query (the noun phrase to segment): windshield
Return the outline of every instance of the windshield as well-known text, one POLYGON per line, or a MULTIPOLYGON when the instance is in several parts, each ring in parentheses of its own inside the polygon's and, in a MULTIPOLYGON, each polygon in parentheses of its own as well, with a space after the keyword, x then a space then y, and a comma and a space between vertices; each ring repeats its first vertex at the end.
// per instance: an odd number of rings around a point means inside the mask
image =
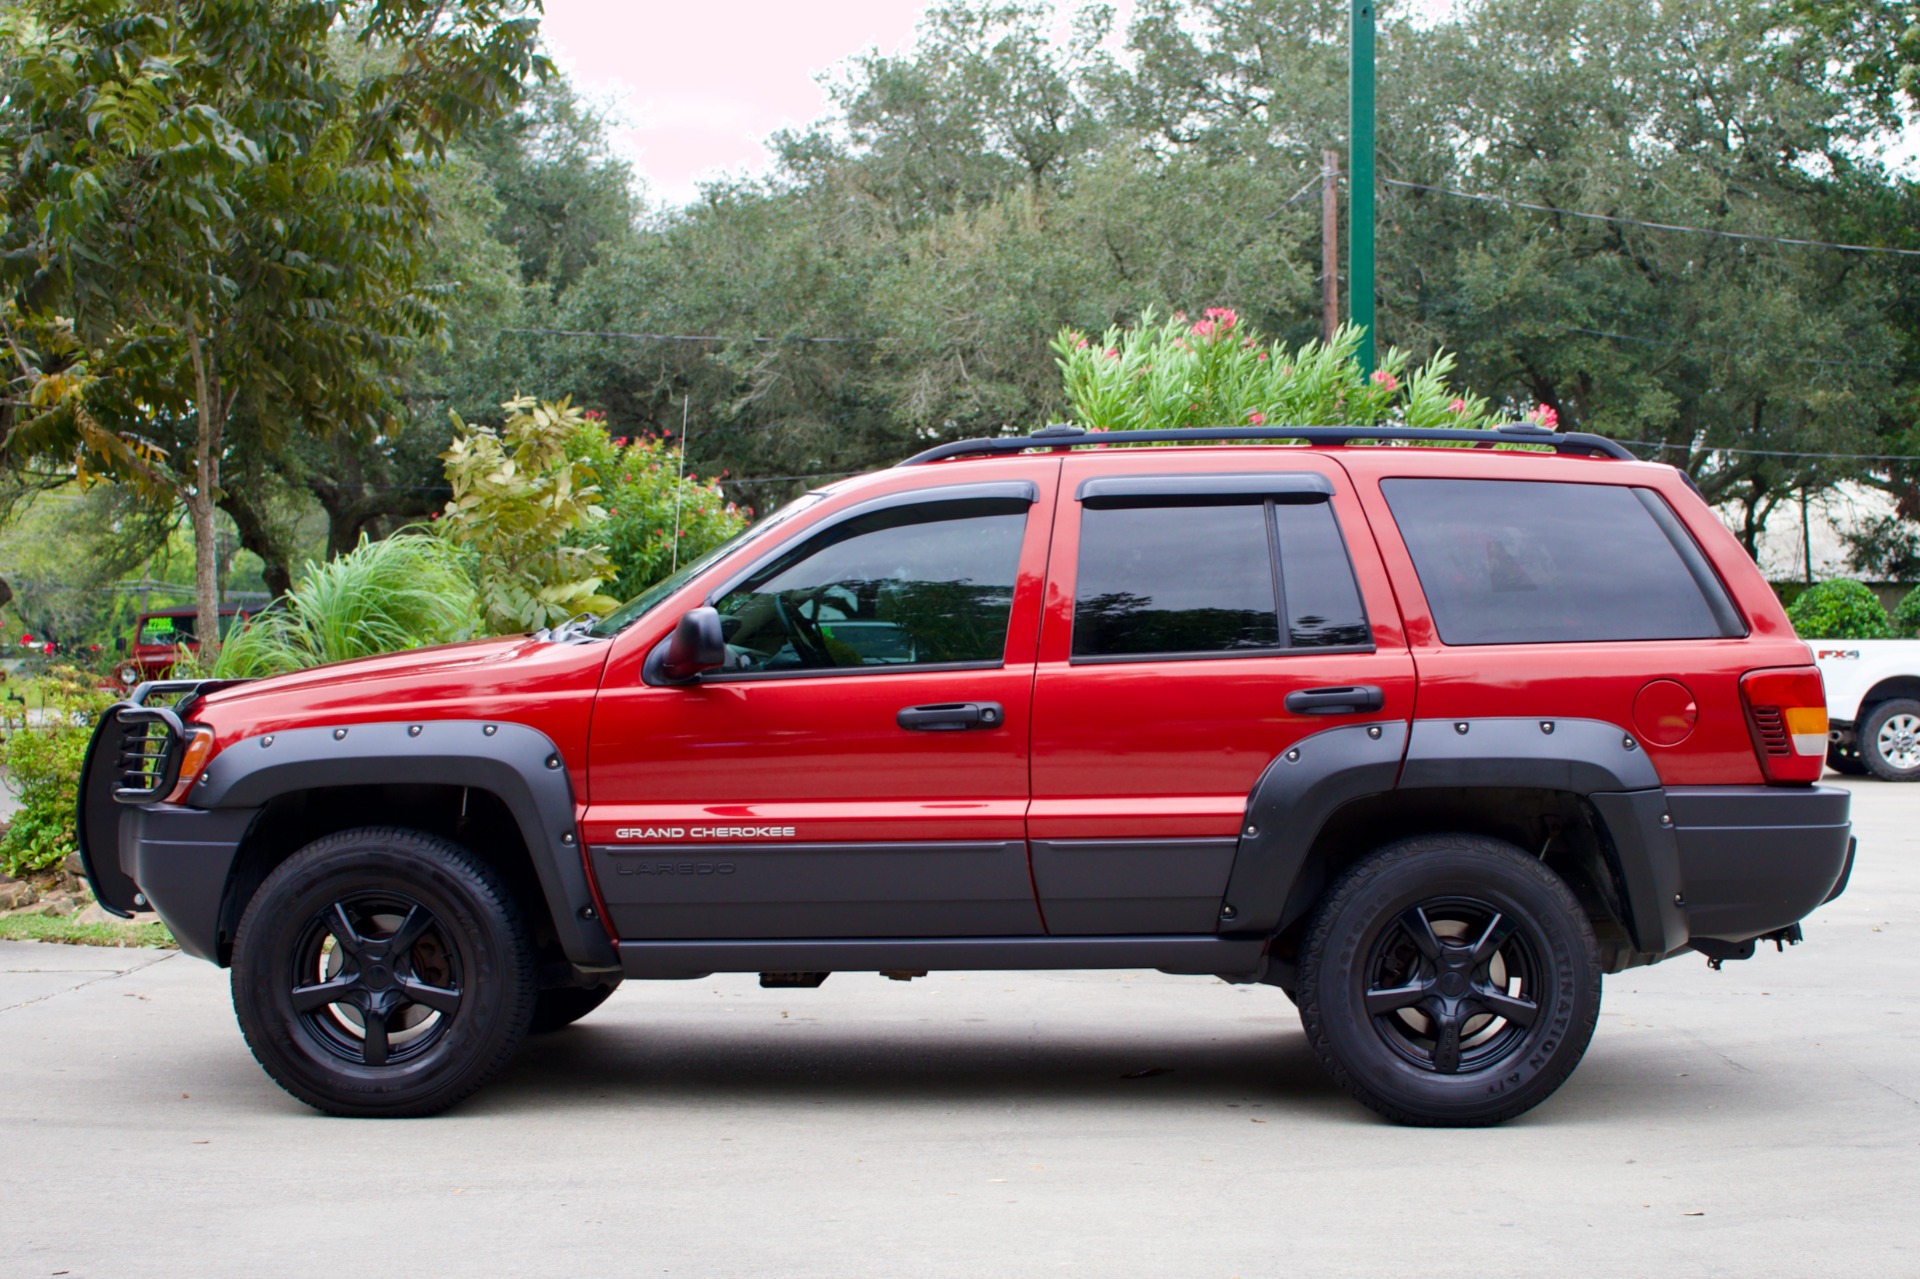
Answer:
POLYGON ((587 633, 598 638, 610 637, 643 616, 706 569, 737 549, 790 520, 795 515, 824 499, 826 493, 817 491, 804 494, 652 586, 593 625, 587 633))

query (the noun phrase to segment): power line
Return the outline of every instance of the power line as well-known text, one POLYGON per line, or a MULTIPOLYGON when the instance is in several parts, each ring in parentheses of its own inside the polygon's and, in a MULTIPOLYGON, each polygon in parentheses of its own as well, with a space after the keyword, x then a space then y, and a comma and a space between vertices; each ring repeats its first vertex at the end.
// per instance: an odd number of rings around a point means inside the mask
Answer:
MULTIPOLYGON (((1820 459, 1825 460, 1898 462, 1920 463, 1920 455, 1871 455, 1750 449, 1727 447, 1703 446, 1700 451, 1706 453, 1719 453, 1750 456, 1820 459)), ((1693 453, 1693 446, 1652 441, 1618 440, 1622 445, 1693 453)))
POLYGON ((1844 251, 1914 257, 1920 257, 1920 250, 1843 243, 1732 231, 1687 225, 1656 222, 1620 216, 1565 209, 1498 196, 1470 193, 1448 188, 1393 179, 1380 179, 1387 185, 1436 193, 1474 201, 1497 204, 1557 215, 1653 229, 1691 233, 1738 240, 1765 242, 1807 247, 1818 247, 1844 251))
MULTIPOLYGON (((1572 325, 1561 324, 1553 326, 1565 331, 1647 346, 1690 350, 1733 356, 1748 356, 1756 353, 1736 351, 1728 348, 1703 346, 1693 343, 1654 339, 1590 329, 1572 325)), ((1814 357, 1770 356, 1756 356, 1773 361, 1844 367, 1855 367, 1907 371, 1920 371, 1920 365, 1869 361, 1836 360, 1814 357)))
POLYGON ((877 340, 864 338, 798 336, 733 336, 539 328, 501 328, 494 331, 504 334, 593 338, 676 343, 713 343, 742 342, 766 344, 785 343, 830 344, 868 344, 877 340))

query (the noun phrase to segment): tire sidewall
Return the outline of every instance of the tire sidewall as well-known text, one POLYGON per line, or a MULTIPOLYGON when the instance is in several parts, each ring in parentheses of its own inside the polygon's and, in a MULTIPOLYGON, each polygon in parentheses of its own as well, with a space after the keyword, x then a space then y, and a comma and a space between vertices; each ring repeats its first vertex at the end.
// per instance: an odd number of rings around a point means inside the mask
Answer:
POLYGON ((409 833, 369 831, 329 837, 294 855, 270 875, 250 903, 236 938, 232 978, 235 1008, 246 1037, 271 1075, 296 1097, 331 1113, 364 1115, 428 1113, 451 1104, 485 1082, 525 1034, 532 1013, 533 993, 524 927, 469 855, 447 841, 409 833), (295 948, 308 925, 336 900, 369 891, 397 891, 416 899, 440 920, 443 939, 457 954, 462 1001, 437 1041, 416 1058, 376 1068, 348 1061, 323 1045, 292 1006, 295 948))
POLYGON ((1599 971, 1591 929, 1562 884, 1517 851, 1491 856, 1487 850, 1450 847, 1421 850, 1411 857, 1398 845, 1382 852, 1401 856, 1371 859, 1355 868, 1349 892, 1329 895, 1330 916, 1318 922, 1325 942, 1303 967, 1302 1010, 1311 1038, 1337 1061, 1336 1076, 1367 1104, 1403 1122, 1469 1124, 1500 1122, 1540 1103, 1562 1083, 1586 1049, 1598 1015, 1599 971), (1443 1076, 1410 1063, 1386 1044, 1365 1008, 1369 961, 1378 940, 1402 913, 1421 902, 1446 897, 1474 898, 1522 922, 1545 969, 1535 996, 1541 1015, 1514 1049, 1484 1068, 1443 1076))
POLYGON ((1893 765, 1882 756, 1878 747, 1878 734, 1887 721, 1896 715, 1907 714, 1920 717, 1920 701, 1908 699, 1896 699, 1878 704, 1867 717, 1858 734, 1858 752, 1867 770, 1880 779, 1899 782, 1920 780, 1920 766, 1904 770, 1893 765))

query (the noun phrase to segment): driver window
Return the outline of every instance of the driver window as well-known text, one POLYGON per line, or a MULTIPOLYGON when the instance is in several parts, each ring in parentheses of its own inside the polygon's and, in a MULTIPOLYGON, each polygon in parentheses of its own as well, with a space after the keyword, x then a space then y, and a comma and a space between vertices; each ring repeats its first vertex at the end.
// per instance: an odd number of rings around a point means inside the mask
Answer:
POLYGON ((729 672, 891 668, 954 663, 996 663, 1002 659, 1029 502, 1021 499, 994 498, 939 502, 883 510, 843 522, 804 541, 716 602, 729 652, 729 672))

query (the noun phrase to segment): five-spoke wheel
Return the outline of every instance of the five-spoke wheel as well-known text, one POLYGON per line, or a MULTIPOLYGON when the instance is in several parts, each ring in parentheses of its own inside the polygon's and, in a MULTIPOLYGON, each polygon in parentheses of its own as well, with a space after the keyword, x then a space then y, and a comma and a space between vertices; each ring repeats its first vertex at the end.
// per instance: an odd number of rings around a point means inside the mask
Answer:
POLYGON ((232 982, 236 1012, 251 1049, 271 1076, 296 1097, 330 1113, 365 1116, 427 1115, 447 1108, 483 1084, 504 1065, 529 1030, 536 1001, 533 946, 520 908, 494 868, 452 841, 414 831, 369 827, 328 836, 294 854, 271 873, 248 905, 236 938, 232 982))
POLYGON ((1402 840, 1363 858, 1342 875, 1320 904, 1305 937, 1296 996, 1311 1043, 1338 1082, 1362 1102, 1395 1121, 1436 1126, 1498 1123, 1537 1105, 1563 1082, 1583 1054, 1599 1014, 1600 974, 1590 923, 1561 878, 1513 845, 1476 835, 1435 835, 1402 840))

